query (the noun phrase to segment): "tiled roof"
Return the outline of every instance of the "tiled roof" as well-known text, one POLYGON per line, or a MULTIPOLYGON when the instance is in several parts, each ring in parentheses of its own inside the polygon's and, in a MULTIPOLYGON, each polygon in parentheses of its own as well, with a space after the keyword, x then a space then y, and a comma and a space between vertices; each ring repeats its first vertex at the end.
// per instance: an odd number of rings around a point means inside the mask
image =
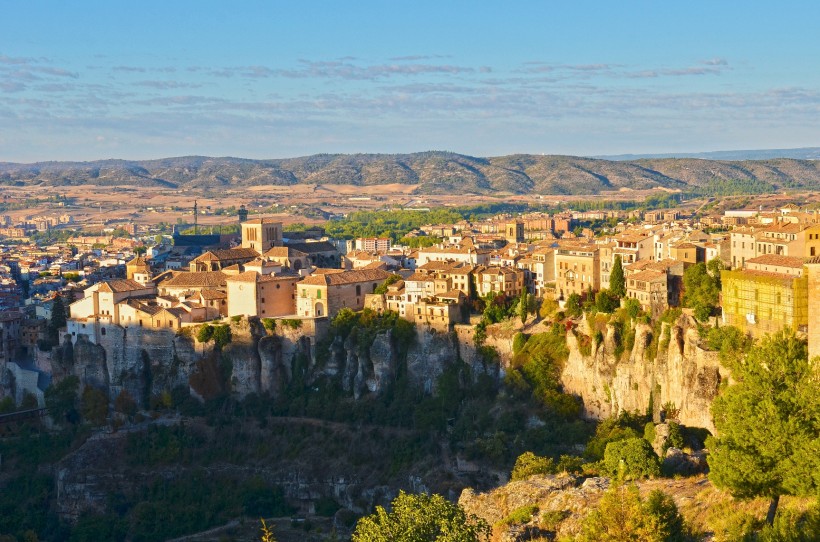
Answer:
POLYGON ((127 279, 115 279, 102 282, 97 291, 106 292, 119 293, 147 289, 147 287, 133 280, 127 279))
POLYGON ((748 278, 752 279, 757 278, 769 278, 780 279, 784 282, 789 282, 798 278, 795 275, 789 274, 747 269, 739 270, 730 271, 735 275, 729 275, 733 278, 742 280, 748 278))
POLYGON ((789 256, 770 254, 766 254, 747 260, 746 264, 770 265, 773 266, 786 267, 801 268, 804 264, 804 259, 802 258, 789 256))
POLYGON ((182 272, 167 280, 162 285, 166 287, 225 287, 227 275, 220 271, 207 271, 205 272, 182 272))
POLYGON ((251 248, 233 248, 231 249, 220 249, 207 251, 193 260, 195 262, 216 261, 243 259, 252 259, 259 256, 259 252, 251 248))
POLYGON ((272 258, 297 257, 303 257, 307 256, 307 254, 296 249, 291 246, 285 247, 273 247, 271 248, 263 254, 266 257, 272 258))
POLYGON ((646 270, 635 274, 628 277, 630 281, 632 280, 648 282, 664 279, 666 278, 666 274, 662 272, 658 271, 650 270, 646 270))
POLYGON ((352 284, 360 282, 380 281, 384 280, 391 274, 381 269, 360 269, 362 270, 345 271, 341 273, 313 275, 303 280, 300 284, 313 285, 337 285, 352 284))
POLYGON ((209 289, 202 289, 200 292, 202 299, 207 300, 224 299, 227 297, 226 293, 217 290, 209 289))

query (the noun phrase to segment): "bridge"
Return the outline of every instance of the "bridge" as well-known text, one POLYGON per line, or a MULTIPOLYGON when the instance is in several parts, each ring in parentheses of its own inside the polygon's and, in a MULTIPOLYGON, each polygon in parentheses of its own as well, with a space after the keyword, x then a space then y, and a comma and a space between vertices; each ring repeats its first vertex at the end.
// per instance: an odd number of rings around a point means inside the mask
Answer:
POLYGON ((31 409, 1 414, 0 415, 0 425, 11 423, 14 423, 31 419, 36 419, 43 418, 46 414, 46 408, 37 408, 35 409, 31 409))

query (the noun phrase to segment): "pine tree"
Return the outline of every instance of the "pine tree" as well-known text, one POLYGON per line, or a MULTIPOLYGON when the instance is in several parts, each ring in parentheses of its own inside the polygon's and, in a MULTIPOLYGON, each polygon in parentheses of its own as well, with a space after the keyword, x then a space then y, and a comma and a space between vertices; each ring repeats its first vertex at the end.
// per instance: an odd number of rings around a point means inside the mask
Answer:
POLYGON ((616 255, 614 261, 612 269, 610 273, 610 292, 614 295, 620 298, 626 295, 624 272, 620 255, 616 255))
POLYGON ((743 362, 734 364, 732 376, 737 382, 726 389, 713 403, 712 412, 718 437, 708 439, 710 478, 717 487, 727 489, 738 498, 766 497, 771 500, 766 522, 772 525, 781 495, 815 496, 820 488, 820 399, 816 392, 820 369, 808 361, 806 343, 788 331, 772 336, 766 336, 759 345, 751 349, 743 362))

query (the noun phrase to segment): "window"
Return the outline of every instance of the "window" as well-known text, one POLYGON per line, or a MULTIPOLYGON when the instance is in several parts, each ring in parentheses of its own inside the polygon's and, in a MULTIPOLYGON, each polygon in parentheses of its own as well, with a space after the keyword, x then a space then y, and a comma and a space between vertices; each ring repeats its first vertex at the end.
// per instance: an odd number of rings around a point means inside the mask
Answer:
POLYGON ((104 336, 106 335, 106 330, 105 328, 101 328, 101 335, 104 336))
POLYGON ((359 296, 361 295, 361 285, 356 285, 356 295, 359 296))
POLYGON ((323 298, 322 297, 322 292, 321 290, 317 290, 316 294, 316 298, 319 299, 323 298))

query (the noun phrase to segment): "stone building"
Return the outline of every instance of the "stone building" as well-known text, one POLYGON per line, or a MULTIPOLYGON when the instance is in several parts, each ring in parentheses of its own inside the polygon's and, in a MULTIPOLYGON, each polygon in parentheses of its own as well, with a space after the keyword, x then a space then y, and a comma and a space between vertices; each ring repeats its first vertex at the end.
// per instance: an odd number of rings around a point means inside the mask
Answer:
POLYGON ((343 308, 349 308, 353 310, 359 310, 364 309, 365 295, 374 293, 375 289, 391 274, 381 269, 364 269, 359 270, 325 273, 319 272, 306 278, 297 285, 297 315, 301 317, 333 317, 343 308))
POLYGON ((282 223, 273 219, 262 218, 246 221, 241 224, 242 248, 257 250, 257 255, 265 252, 271 248, 283 246, 282 223))
POLYGON ((272 317, 290 316, 296 314, 296 285, 302 278, 295 274, 264 275, 254 271, 248 271, 226 279, 227 291, 227 316, 256 316, 261 318, 272 317))
POLYGON ((808 281, 806 277, 788 274, 745 269, 744 270, 721 271, 722 292, 723 324, 736 326, 756 337, 760 337, 767 333, 775 333, 786 327, 805 332, 809 322, 809 300, 808 281))
POLYGON ((557 249, 555 257, 556 275, 556 294, 559 299, 565 300, 573 293, 582 295, 589 290, 596 291, 600 289, 600 269, 599 250, 597 246, 593 245, 577 244, 579 245, 566 245, 557 249))

